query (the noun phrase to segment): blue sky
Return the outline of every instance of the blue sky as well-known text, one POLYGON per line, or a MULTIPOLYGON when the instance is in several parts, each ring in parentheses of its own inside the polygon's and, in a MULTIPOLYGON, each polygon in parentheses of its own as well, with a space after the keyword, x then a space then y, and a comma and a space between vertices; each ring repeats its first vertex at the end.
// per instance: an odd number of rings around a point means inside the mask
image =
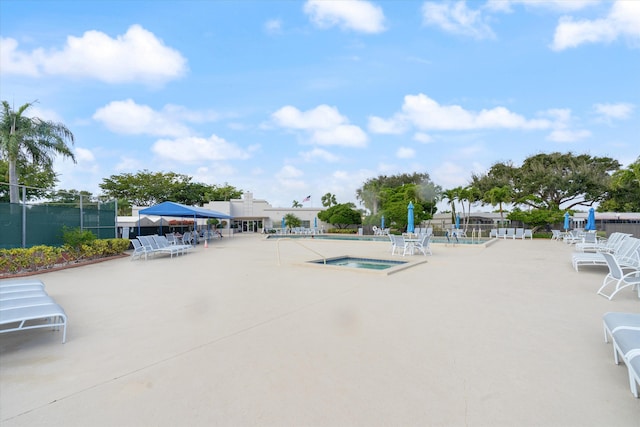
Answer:
POLYGON ((197 182, 233 185, 279 207, 312 195, 306 206, 320 206, 320 197, 330 191, 340 202, 355 201, 355 190, 371 177, 423 171, 445 189, 468 184, 471 174, 483 172, 497 161, 512 161, 517 165, 528 156, 542 152, 569 151, 616 158, 625 166, 640 156, 640 2, 632 1, 371 1, 52 1, 4 0, 0 4, 0 97, 17 106, 38 99, 33 115, 65 123, 74 133, 77 164, 57 159, 55 166, 60 175, 59 188, 85 190, 98 194, 103 177, 146 170, 188 174, 197 182))

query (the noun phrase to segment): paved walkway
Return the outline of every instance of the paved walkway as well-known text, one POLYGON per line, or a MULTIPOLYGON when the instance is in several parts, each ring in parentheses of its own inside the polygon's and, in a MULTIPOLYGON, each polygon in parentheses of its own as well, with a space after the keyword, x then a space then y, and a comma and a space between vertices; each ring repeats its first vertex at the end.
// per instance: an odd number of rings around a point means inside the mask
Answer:
POLYGON ((607 268, 586 268, 578 274, 570 267, 570 247, 553 241, 500 241, 488 248, 435 245, 427 263, 390 275, 307 266, 304 262, 322 255, 388 256, 389 243, 310 240, 302 242, 265 240, 259 235, 245 234, 217 241, 186 256, 172 259, 166 257, 132 262, 126 258, 37 276, 70 316, 67 341, 63 346, 60 333, 44 329, 0 335, 0 423, 3 427, 48 425, 63 426, 639 426, 640 402, 629 391, 626 368, 614 365, 611 347, 603 343, 601 317, 606 311, 640 311, 640 301, 630 290, 609 301, 595 294, 607 268))

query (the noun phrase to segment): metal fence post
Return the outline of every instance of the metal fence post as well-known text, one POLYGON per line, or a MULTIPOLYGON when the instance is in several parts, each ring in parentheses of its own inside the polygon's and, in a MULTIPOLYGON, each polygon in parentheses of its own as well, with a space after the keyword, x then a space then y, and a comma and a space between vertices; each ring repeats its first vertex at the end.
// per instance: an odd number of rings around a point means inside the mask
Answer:
POLYGON ((26 248, 26 228, 27 224, 26 223, 26 186, 22 186, 22 240, 21 244, 22 248, 26 248))

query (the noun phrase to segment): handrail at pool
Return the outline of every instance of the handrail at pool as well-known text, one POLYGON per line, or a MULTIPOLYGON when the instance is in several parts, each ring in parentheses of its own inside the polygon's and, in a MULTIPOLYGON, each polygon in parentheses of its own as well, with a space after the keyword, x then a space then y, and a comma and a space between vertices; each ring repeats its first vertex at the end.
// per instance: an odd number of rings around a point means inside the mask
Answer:
POLYGON ((277 250, 278 266, 282 265, 281 264, 280 259, 280 251, 279 249, 280 241, 284 241, 288 240, 293 242, 321 257, 322 257, 324 265, 325 263, 326 265, 326 257, 318 252, 306 246, 301 243, 296 239, 288 238, 281 238, 277 239, 277 250))

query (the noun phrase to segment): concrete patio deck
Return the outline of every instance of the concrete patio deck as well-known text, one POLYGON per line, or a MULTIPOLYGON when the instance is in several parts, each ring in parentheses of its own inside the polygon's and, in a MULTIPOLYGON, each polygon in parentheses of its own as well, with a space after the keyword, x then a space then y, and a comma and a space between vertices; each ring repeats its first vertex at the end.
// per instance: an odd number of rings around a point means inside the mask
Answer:
POLYGON ((608 269, 587 267, 577 274, 570 264, 571 247, 551 240, 500 241, 488 247, 434 245, 428 262, 388 276, 304 265, 306 261, 319 258, 309 248, 327 257, 342 255, 389 257, 389 243, 306 240, 302 242, 265 240, 261 235, 243 234, 213 242, 181 258, 164 256, 132 262, 127 258, 33 276, 42 279, 49 294, 68 312, 67 344, 61 344, 61 333, 46 329, 0 334, 0 424, 4 426, 570 426, 640 426, 640 401, 630 394, 626 367, 614 365, 611 345, 603 342, 601 315, 608 311, 640 312, 640 300, 630 290, 609 301, 595 294, 608 269))

